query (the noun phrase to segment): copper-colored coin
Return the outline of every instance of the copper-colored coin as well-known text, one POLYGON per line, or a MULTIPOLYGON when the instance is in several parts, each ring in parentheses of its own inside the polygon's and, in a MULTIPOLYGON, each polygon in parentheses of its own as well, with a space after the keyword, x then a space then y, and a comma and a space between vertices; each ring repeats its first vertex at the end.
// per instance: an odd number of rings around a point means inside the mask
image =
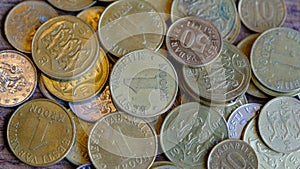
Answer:
POLYGON ((37 82, 37 73, 35 68, 32 62, 28 57, 21 53, 13 50, 5 50, 0 52, 0 106, 7 107, 11 107, 16 106, 24 102, 30 98, 34 92, 36 88, 37 82))
POLYGON ((48 0, 49 4, 50 3, 57 8, 62 9, 60 10, 71 11, 79 11, 89 7, 96 3, 96 1, 94 0, 48 0))
POLYGON ((80 19, 74 16, 65 15, 53 18, 44 23, 37 31, 34 36, 32 46, 32 56, 35 63, 38 68, 45 74, 53 78, 64 80, 74 79, 80 76, 89 70, 93 66, 97 59, 100 50, 100 46, 99 41, 97 35, 91 26, 86 23, 80 19))
POLYGON ((191 16, 189 17, 181 18, 172 24, 169 29, 167 33, 166 42, 167 47, 172 56, 178 61, 186 65, 195 67, 199 67, 210 63, 217 59, 221 51, 223 42, 219 31, 210 21, 202 19, 198 17, 191 16))
POLYGON ((7 137, 9 146, 16 157, 28 165, 41 167, 53 165, 63 159, 69 152, 75 140, 75 127, 72 119, 65 108, 56 102, 46 99, 35 99, 25 103, 18 108, 11 117, 8 123, 7 132, 7 137))
POLYGON ((77 13, 77 17, 78 17, 83 20, 87 22, 89 25, 93 27, 96 32, 98 29, 98 24, 100 17, 103 12, 105 8, 106 7, 99 6, 95 6, 84 10, 78 14, 77 13))
POLYGON ((56 11, 48 4, 42 1, 24 1, 15 6, 13 9, 11 9, 6 18, 4 28, 5 34, 9 43, 19 51, 27 53, 31 53, 31 49, 32 39, 38 27, 48 20, 58 15, 56 11))

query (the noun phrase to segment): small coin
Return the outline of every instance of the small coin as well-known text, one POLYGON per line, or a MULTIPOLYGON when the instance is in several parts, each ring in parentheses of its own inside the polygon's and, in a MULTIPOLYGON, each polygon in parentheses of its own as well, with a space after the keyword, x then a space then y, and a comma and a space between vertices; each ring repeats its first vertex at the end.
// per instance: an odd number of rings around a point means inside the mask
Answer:
POLYGON ((59 104, 53 101, 45 99, 34 99, 36 100, 31 100, 25 103, 18 108, 11 117, 8 124, 7 133, 8 144, 15 156, 23 162, 29 165, 39 167, 43 167, 52 165, 62 160, 69 152, 75 140, 75 127, 72 119, 65 108, 59 104))
POLYGON ((118 109, 137 117, 152 117, 165 113, 173 104, 177 94, 178 86, 177 84, 178 80, 176 72, 171 63, 163 56, 160 53, 145 49, 132 52, 121 58, 114 66, 110 78, 110 88, 113 101, 118 109))
POLYGON ((95 6, 84 10, 81 12, 77 14, 77 18, 78 17, 86 22, 91 26, 93 27, 96 32, 98 29, 98 23, 100 19, 101 14, 102 14, 105 9, 105 7, 99 6, 95 6))
POLYGON ((95 168, 91 165, 93 164, 86 164, 82 165, 76 168, 77 169, 93 169, 95 168))
POLYGON ((183 64, 188 65, 194 67, 198 67, 206 65, 212 62, 217 59, 221 51, 223 42, 220 33, 216 27, 209 21, 195 16, 188 17, 182 18, 172 24, 169 29, 166 36, 166 42, 167 48, 172 56, 178 61, 183 64))
POLYGON ((37 73, 34 65, 30 59, 22 53, 12 50, 4 50, 0 52, 0 106, 5 107, 11 107, 19 105, 23 103, 30 98, 33 94, 36 88, 37 82, 37 73))
POLYGON ((113 103, 111 98, 111 94, 109 88, 109 86, 106 86, 104 90, 95 96, 88 100, 81 102, 69 102, 69 105, 73 112, 81 119, 90 122, 95 122, 105 115, 117 111, 113 103))
POLYGON ((130 168, 134 169, 143 168, 147 168, 151 166, 155 158, 157 150, 157 139, 154 131, 149 125, 146 121, 137 118, 121 112, 116 112, 107 115, 100 119, 94 126, 90 134, 88 143, 88 147, 89 155, 93 164, 97 168, 130 168))
POLYGON ((271 28, 275 27, 279 27, 283 24, 287 14, 284 0, 275 0, 271 1, 259 0, 252 1, 246 0, 240 0, 238 5, 238 9, 240 17, 245 26, 251 30, 257 32, 262 32, 271 28))
POLYGON ((108 78, 109 68, 109 63, 107 58, 103 50, 100 51, 100 56, 98 59, 96 64, 86 73, 77 79, 71 80, 58 80, 50 78, 42 73, 41 77, 47 89, 54 95, 60 99, 71 102, 78 102, 86 100, 94 96, 101 91, 101 90, 105 84, 108 78))
POLYGON ((256 154, 252 147, 246 142, 245 142, 241 140, 225 140, 215 146, 211 151, 208 158, 208 169, 225 168, 258 168, 258 159, 256 154))
POLYGON ((266 31, 260 35, 253 45, 250 58, 252 71, 257 81, 270 90, 274 91, 278 93, 291 93, 300 91, 300 76, 299 72, 300 68, 300 54, 299 56, 300 51, 298 38, 300 34, 298 31, 289 28, 285 28, 273 28, 266 31))
POLYGON ((190 91, 191 91, 197 96, 206 100, 210 102, 220 103, 229 102, 242 95, 246 92, 249 82, 251 78, 251 70, 249 61, 245 55, 237 48, 229 43, 224 41, 223 48, 219 57, 219 58, 209 65, 197 68, 187 67, 189 66, 183 66, 182 71, 183 79, 190 91))
POLYGON ((31 52, 31 45, 34 34, 38 27, 51 18, 58 16, 57 12, 48 4, 42 1, 25 1, 18 4, 11 9, 6 18, 4 25, 4 29, 6 37, 10 44, 18 50, 22 52, 29 53, 31 52))
POLYGON ((157 161, 149 168, 152 169, 180 169, 182 168, 177 166, 171 162, 167 161, 157 161))
POLYGON ((61 80, 66 80, 73 79, 77 78, 88 71, 94 64, 98 58, 100 47, 99 41, 97 35, 91 26, 75 16, 63 15, 51 19, 46 22, 38 29, 33 38, 32 49, 32 56, 35 63, 38 68, 45 74, 53 78, 61 80))
POLYGON ((200 104, 196 102, 189 102, 181 105, 175 108, 166 118, 162 126, 160 137, 161 146, 166 156, 175 164, 184 168, 194 169, 205 168, 208 155, 213 146, 224 139, 228 138, 228 131, 225 119, 218 113, 209 107, 200 104))
POLYGON ((104 49, 113 55, 119 58, 130 52, 137 50, 142 49, 158 50, 162 43, 165 35, 166 27, 164 20, 158 12, 154 8, 152 5, 146 2, 138 0, 119 0, 109 5, 106 9, 101 16, 99 23, 99 29, 98 31, 100 39, 104 49))
POLYGON ((92 0, 63 0, 65 1, 57 0, 48 0, 48 2, 57 8, 62 9, 60 10, 71 11, 79 11, 89 7, 96 3, 98 1, 92 0))
POLYGON ((257 115, 262 106, 261 104, 255 103, 250 103, 239 107, 230 115, 228 120, 227 123, 229 130, 229 138, 234 138, 238 139, 240 138, 245 127, 250 120, 257 115))
POLYGON ((262 109, 259 117, 258 124, 259 132, 265 144, 269 147, 275 151, 285 153, 289 153, 295 151, 300 150, 300 124, 299 120, 300 116, 300 103, 297 99, 289 97, 277 97, 268 102, 262 109))

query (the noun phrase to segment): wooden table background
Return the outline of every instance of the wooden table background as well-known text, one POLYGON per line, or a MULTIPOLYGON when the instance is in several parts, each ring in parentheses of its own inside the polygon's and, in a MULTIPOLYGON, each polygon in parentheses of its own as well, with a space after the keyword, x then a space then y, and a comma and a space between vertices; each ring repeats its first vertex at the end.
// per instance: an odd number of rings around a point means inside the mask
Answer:
MULTIPOLYGON (((0 107, 0 169, 28 169, 33 167, 27 165, 21 162, 14 156, 9 147, 7 142, 6 135, 6 131, 8 122, 10 117, 14 111, 18 107, 10 108, 4 108, 0 107)), ((0 0, 0 50, 13 49, 13 48, 8 42, 4 34, 4 28, 3 30, 5 18, 10 9, 18 3, 23 1, 21 0, 0 0)), ((287 16, 285 22, 283 26, 292 28, 296 30, 300 31, 300 0, 285 0, 286 5, 287 9, 287 16)), ((52 166, 45 168, 52 169, 63 169, 61 168, 67 169, 76 168, 76 166, 72 164, 65 159, 60 162, 52 166)), ((254 33, 250 31, 242 25, 241 31, 238 37, 234 43, 235 44, 248 35, 254 33)), ((254 98, 247 95, 249 102, 254 102, 265 103, 267 100, 259 100, 254 98)), ((38 86, 36 91, 31 99, 43 97, 39 90, 38 86)), ((74 12, 68 13, 58 10, 57 10, 59 14, 68 14, 75 15, 78 14, 74 12)), ((97 5, 105 6, 109 3, 97 2, 96 6, 97 5)))

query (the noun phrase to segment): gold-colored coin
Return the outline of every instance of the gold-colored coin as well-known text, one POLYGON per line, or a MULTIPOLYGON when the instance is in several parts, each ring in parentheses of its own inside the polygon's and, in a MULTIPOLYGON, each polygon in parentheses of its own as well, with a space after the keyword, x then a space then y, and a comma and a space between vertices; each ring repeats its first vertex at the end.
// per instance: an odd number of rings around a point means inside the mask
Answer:
POLYGON ((84 10, 81 12, 77 14, 77 18, 78 17, 83 20, 87 22, 89 25, 93 27, 96 32, 98 29, 98 23, 100 19, 101 14, 102 14, 105 9, 105 7, 99 6, 95 6, 84 10))
POLYGON ((147 2, 151 4, 157 11, 158 12, 159 12, 162 17, 167 21, 170 17, 171 10, 172 0, 144 0, 147 2))
POLYGON ((79 11, 89 7, 96 3, 96 1, 94 0, 62 0, 48 0, 49 4, 50 3, 57 8, 62 9, 60 10, 71 11, 79 11))
POLYGON ((91 162, 88 155, 88 151, 87 146, 88 148, 88 136, 90 131, 93 126, 93 123, 89 123, 79 119, 72 111, 69 111, 75 123, 76 132, 75 141, 70 151, 66 157, 70 162, 76 165, 81 165, 89 163, 91 163, 91 162))
POLYGON ((106 168, 110 169, 115 168, 129 168, 134 169, 149 168, 152 164, 155 158, 157 151, 157 138, 155 132, 149 125, 146 121, 137 118, 121 112, 116 112, 107 115, 100 119, 94 126, 90 133, 88 143, 88 147, 89 155, 93 164, 97 168, 106 168))
POLYGON ((63 159, 69 152, 75 140, 75 128, 73 120, 70 116, 65 108, 59 104, 53 101, 45 99, 34 99, 36 100, 31 100, 25 103, 18 108, 11 117, 8 123, 7 134, 8 144, 15 156, 23 162, 31 166, 42 167, 53 165, 63 159))
POLYGON ((90 26, 82 20, 74 16, 62 15, 51 19, 44 23, 37 31, 34 36, 32 46, 32 56, 35 63, 38 68, 45 74, 53 78, 61 80, 66 80, 73 79, 77 78, 89 70, 94 64, 98 58, 100 47, 99 41, 97 35, 91 26, 90 26))
MULTIPOLYGON (((251 63, 251 67, 256 80, 268 89, 274 91, 278 93, 283 93, 287 94, 300 92, 300 76, 299 72, 300 68, 300 54, 299 42, 298 37, 300 36, 300 32, 289 28, 281 28, 273 28, 266 31, 260 35, 253 45, 250 58, 251 63)), ((275 96, 275 95, 269 94, 275 96)))
POLYGON ((181 169, 181 167, 177 166, 173 163, 168 161, 157 161, 149 168, 152 169, 181 169))
POLYGON ((238 9, 240 17, 245 26, 251 30, 257 32, 262 32, 271 28, 275 27, 279 27, 283 24, 287 14, 284 0, 254 0, 256 1, 250 0, 240 0, 238 5, 238 9))
POLYGON ((31 49, 32 39, 38 27, 48 20, 54 17, 58 16, 57 12, 48 4, 42 1, 24 1, 13 7, 10 11, 7 16, 4 24, 4 28, 5 34, 9 43, 19 51, 27 53, 31 53, 31 49))
POLYGON ((241 23, 240 18, 237 14, 236 16, 236 24, 235 26, 229 34, 227 38, 224 40, 228 40, 227 41, 232 43, 235 42, 235 41, 237 38, 241 30, 241 23))
POLYGON ((58 80, 50 78, 47 76, 43 74, 41 75, 45 85, 48 90, 54 95, 60 99, 71 102, 78 102, 86 100, 94 96, 98 93, 99 93, 105 84, 108 78, 109 70, 109 63, 107 58, 103 50, 100 50, 100 55, 96 63, 97 64, 94 64, 93 68, 79 78, 77 79, 64 81, 62 80, 58 80))
POLYGON ((300 116, 300 101, 294 98, 290 97, 277 97, 268 102, 262 109, 259 116, 258 122, 258 126, 259 132, 265 144, 269 147, 275 151, 285 153, 289 153, 295 151, 300 150, 300 124, 299 120, 300 116))
POLYGON ((30 59, 22 53, 12 50, 4 50, 0 52, 0 106, 5 107, 11 107, 16 106, 23 103, 31 97, 34 92, 36 88, 37 82, 37 73, 34 65, 30 59))
POLYGON ((136 50, 143 49, 158 50, 163 42, 164 36, 166 31, 166 27, 164 19, 161 16, 154 8, 151 4, 140 0, 119 0, 109 5, 105 10, 101 16, 99 23, 99 27, 98 31, 100 39, 104 49, 113 55, 119 58, 128 53, 136 50))

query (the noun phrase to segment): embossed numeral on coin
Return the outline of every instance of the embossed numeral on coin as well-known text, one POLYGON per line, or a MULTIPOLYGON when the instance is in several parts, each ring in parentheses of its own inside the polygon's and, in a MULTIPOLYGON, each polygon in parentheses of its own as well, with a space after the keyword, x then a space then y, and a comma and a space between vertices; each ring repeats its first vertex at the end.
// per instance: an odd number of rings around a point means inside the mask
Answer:
POLYGON ((229 153, 226 157, 226 160, 220 162, 222 163, 221 165, 223 169, 225 165, 226 167, 224 168, 234 168, 245 169, 247 165, 246 164, 245 160, 240 154, 236 152, 231 152, 233 153, 229 153))
POLYGON ((47 140, 45 140, 45 137, 47 133, 48 129, 52 122, 47 119, 40 118, 32 139, 29 148, 32 150, 36 150, 48 144, 47 140))
POLYGON ((197 52, 204 53, 205 47, 206 49, 207 43, 205 42, 209 41, 209 37, 205 34, 203 33, 202 32, 196 35, 194 31, 187 29, 182 34, 180 40, 182 44, 182 46, 186 48, 190 48, 195 51, 197 52), (205 40, 203 43, 202 39, 206 39, 205 40))
POLYGON ((274 15, 274 3, 273 5, 272 1, 266 1, 258 2, 262 0, 256 0, 255 5, 255 10, 257 11, 253 13, 256 15, 255 20, 256 18, 256 22, 258 22, 260 17, 264 20, 268 20, 267 21, 271 20, 274 15))

